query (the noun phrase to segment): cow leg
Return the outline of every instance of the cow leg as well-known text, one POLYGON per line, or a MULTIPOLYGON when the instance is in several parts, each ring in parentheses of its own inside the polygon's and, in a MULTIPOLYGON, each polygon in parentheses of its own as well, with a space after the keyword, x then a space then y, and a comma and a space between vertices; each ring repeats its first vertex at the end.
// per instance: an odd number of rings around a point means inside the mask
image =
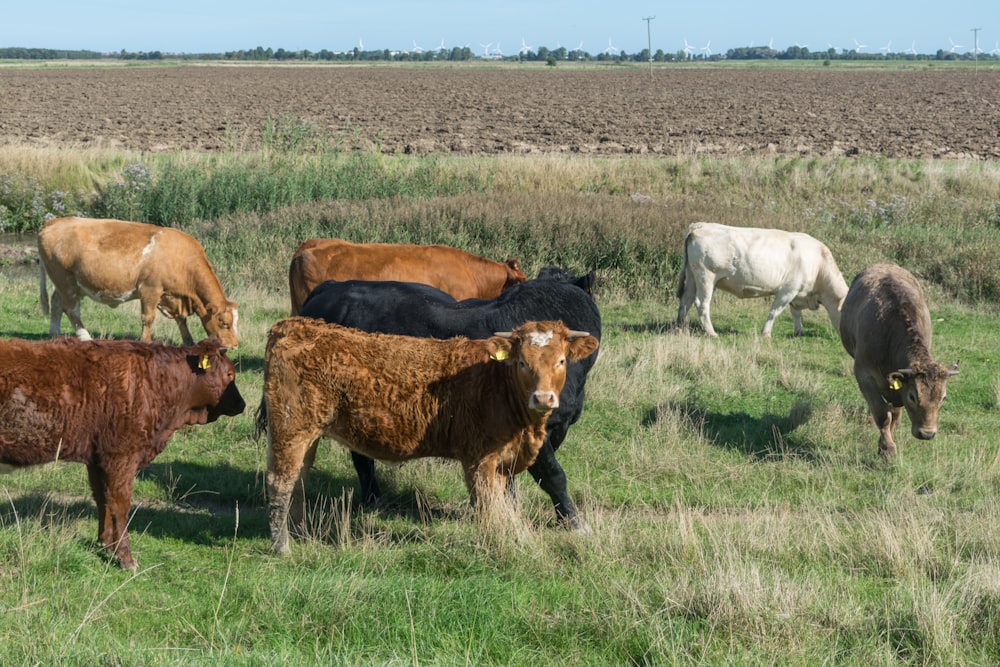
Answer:
POLYGON ((123 569, 130 570, 137 570, 137 563, 132 555, 127 529, 128 515, 131 504, 134 474, 118 470, 111 474, 96 464, 88 464, 88 476, 93 496, 98 506, 99 522, 99 540, 104 548, 117 559, 123 569))
POLYGON ((888 428, 880 431, 880 444, 879 453, 887 460, 892 458, 896 453, 896 446, 894 441, 893 434, 901 419, 902 408, 893 406, 889 410, 889 423, 888 428))
POLYGON ((556 514, 559 523, 576 532, 587 533, 591 532, 589 525, 579 514, 577 508, 569 496, 567 488, 567 479, 564 471, 555 456, 555 450, 547 438, 539 451, 536 461, 527 469, 531 475, 539 485, 551 498, 556 514))
POLYGON ((268 467, 266 478, 269 502, 269 522, 272 541, 272 548, 275 553, 283 555, 289 552, 288 516, 292 492, 302 473, 306 453, 319 437, 318 433, 305 433, 287 437, 281 432, 276 439, 274 432, 275 424, 270 423, 268 433, 268 451, 267 455, 268 467))
POLYGON ((473 507, 478 511, 486 510, 492 506, 498 498, 502 498, 504 493, 504 481, 498 473, 498 462, 496 454, 490 454, 481 460, 463 465, 466 485, 470 495, 470 501, 473 507))
POLYGON ((141 319, 142 327, 140 340, 144 342, 149 342, 152 340, 151 333, 151 328, 156 315, 156 306, 161 298, 158 294, 154 297, 146 293, 140 294, 141 314, 141 319))
POLYGON ((193 345, 194 341, 187 324, 187 318, 178 315, 175 319, 184 345, 193 345))
POLYGON ((695 303, 704 332, 711 337, 718 337, 711 322, 710 311, 711 300, 715 289, 714 274, 706 274, 701 279, 695 281, 695 286, 697 293, 695 299, 695 303))
POLYGON ((50 306, 50 336, 54 338, 61 335, 61 320, 64 312, 75 329, 75 334, 80 340, 91 341, 91 336, 82 323, 80 306, 82 299, 78 296, 65 298, 57 288, 53 293, 50 306))
POLYGON ((802 325, 802 310, 793 306, 790 306, 790 312, 793 319, 793 328, 794 334, 799 336, 804 335, 804 329, 802 325))
POLYGON ((361 495, 361 501, 364 506, 373 508, 380 506, 382 499, 382 493, 376 477, 375 460, 362 454, 352 451, 351 454, 352 462, 358 476, 361 495))
POLYGON ((687 315, 695 301, 696 289, 694 282, 694 276, 689 270, 685 277, 685 283, 683 292, 680 298, 676 323, 676 326, 685 333, 688 329, 687 315))
POLYGON ((111 532, 113 523, 106 498, 106 482, 103 470, 95 463, 87 463, 88 480, 97 509, 98 523, 98 540, 100 544, 105 545, 112 543, 111 532))
POLYGON ((896 452, 896 447, 892 433, 901 416, 901 408, 892 407, 883 400, 877 387, 866 389, 862 386, 862 392, 867 402, 871 416, 880 434, 879 441, 879 455, 886 460, 892 459, 896 452))
POLYGON ((318 448, 319 441, 318 439, 306 450, 298 477, 293 487, 292 491, 288 522, 290 531, 296 536, 301 537, 306 535, 305 527, 306 517, 306 498, 305 491, 309 474, 314 464, 318 448))
MULTIPOLYGON (((787 294, 779 292, 775 297, 762 331, 762 336, 766 337, 770 337, 775 320, 780 314, 789 304, 794 296, 794 294, 787 294)), ((795 334, 802 334, 800 319, 796 317, 795 334)), ((795 311, 792 312, 794 317, 795 311)))

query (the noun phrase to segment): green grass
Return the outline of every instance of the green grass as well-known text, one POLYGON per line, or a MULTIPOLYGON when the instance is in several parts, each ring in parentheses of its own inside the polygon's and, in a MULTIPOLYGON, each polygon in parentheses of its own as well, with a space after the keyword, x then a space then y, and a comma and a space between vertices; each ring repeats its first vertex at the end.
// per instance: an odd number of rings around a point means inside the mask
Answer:
MULTIPOLYGON (((230 296, 240 303, 242 344, 234 354, 247 414, 181 430, 137 480, 131 534, 139 572, 123 573, 97 553, 95 512, 82 465, 54 464, 0 477, 0 661, 4 664, 569 664, 980 665, 1000 662, 1000 390, 997 298, 998 241, 996 166, 880 161, 540 160, 440 160, 432 169, 481 180, 483 188, 438 195, 420 188, 382 199, 305 202, 264 212, 238 212, 180 225, 201 239, 230 296), (435 459, 379 468, 389 502, 380 512, 364 512, 350 502, 357 483, 346 452, 324 441, 310 483, 310 538, 293 542, 289 558, 270 556, 264 489, 264 444, 252 438, 252 412, 260 399, 264 336, 272 323, 287 313, 286 261, 299 239, 321 236, 451 243, 494 257, 519 256, 531 275, 545 262, 598 270, 604 335, 600 359, 589 377, 587 409, 559 453, 574 496, 595 532, 586 537, 557 529, 550 502, 527 476, 519 480, 521 512, 530 530, 519 537, 490 534, 473 522, 457 465, 435 459), (913 440, 904 419, 896 462, 883 462, 846 354, 823 312, 804 313, 805 337, 792 337, 790 316, 778 318, 771 341, 758 337, 769 304, 720 294, 712 305, 718 340, 670 332, 678 304, 672 294, 682 230, 696 218, 804 230, 828 242, 847 278, 871 261, 896 260, 918 272, 930 299, 936 358, 961 361, 933 441, 913 440)), ((1 266, 2 335, 43 339, 49 329, 38 308, 35 267, 1 266)), ((83 319, 94 335, 136 338, 140 328, 134 302, 113 310, 84 301, 83 319)), ((178 343, 176 326, 159 318, 153 337, 178 343)))

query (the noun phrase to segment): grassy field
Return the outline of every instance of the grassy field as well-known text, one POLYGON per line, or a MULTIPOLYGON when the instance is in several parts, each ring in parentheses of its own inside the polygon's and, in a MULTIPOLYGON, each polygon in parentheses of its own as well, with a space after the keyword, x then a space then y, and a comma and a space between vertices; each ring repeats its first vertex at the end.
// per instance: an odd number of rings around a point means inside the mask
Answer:
MULTIPOLYGON (((234 354, 247 414, 179 432, 137 481, 130 535, 140 570, 126 574, 101 557, 95 545, 96 519, 83 466, 59 463, 0 477, 0 661, 4 664, 156 665, 179 664, 562 664, 985 665, 1000 662, 1000 390, 997 298, 1000 294, 1000 181, 994 164, 801 159, 702 160, 520 158, 427 160, 383 157, 363 173, 369 187, 396 182, 376 196, 288 202, 269 210, 224 210, 215 217, 174 223, 201 239, 231 298, 240 303, 242 345, 234 354), (379 512, 365 512, 351 502, 356 479, 346 451, 324 442, 310 480, 311 538, 295 541, 287 559, 270 555, 264 494, 264 443, 252 439, 251 413, 260 399, 265 332, 289 310, 284 276, 293 246, 309 236, 448 242, 495 258, 518 256, 530 275, 547 263, 597 270, 605 333, 598 363, 589 377, 587 408, 559 453, 572 493, 595 533, 576 536, 556 528, 550 502, 526 475, 520 481, 521 512, 529 530, 516 539, 477 528, 456 464, 434 460, 379 467, 389 501, 379 512), (911 268, 926 286, 934 325, 935 358, 961 362, 961 374, 951 381, 937 439, 923 443, 898 430, 898 460, 884 464, 846 353, 822 311, 805 313, 806 336, 792 338, 788 314, 778 319, 772 340, 759 337, 769 303, 718 295, 712 309, 718 340, 671 332, 678 303, 673 295, 683 229, 697 219, 808 231, 829 244, 847 280, 868 263, 890 260, 911 268)), ((36 267, 0 265, 0 335, 42 339, 49 328, 38 307, 36 267)), ((140 329, 135 303, 113 310, 84 302, 83 319, 94 335, 136 338, 140 329)), ((207 184, 219 166, 194 161, 189 170, 207 184)), ((176 326, 159 319, 153 337, 177 342, 176 326)), ((37 174, 46 183, 67 158, 56 154, 37 174)), ((101 171, 88 156, 78 157, 90 175, 101 171)), ((127 166, 133 155, 98 163, 127 166)))

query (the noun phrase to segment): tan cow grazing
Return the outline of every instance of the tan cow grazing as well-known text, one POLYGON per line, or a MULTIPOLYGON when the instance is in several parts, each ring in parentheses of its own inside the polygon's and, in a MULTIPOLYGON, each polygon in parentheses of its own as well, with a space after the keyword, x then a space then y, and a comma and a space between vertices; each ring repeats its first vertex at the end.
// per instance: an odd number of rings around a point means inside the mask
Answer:
POLYGON ((459 300, 474 298, 493 299, 506 289, 527 279, 517 259, 511 258, 502 263, 487 259, 456 248, 440 245, 392 244, 378 243, 355 243, 333 238, 319 238, 304 241, 293 254, 289 270, 289 281, 292 316, 298 315, 309 293, 318 285, 327 280, 360 280, 414 282, 433 286, 459 300))
POLYGON ((948 368, 930 356, 932 333, 931 319, 920 285, 910 272, 894 264, 875 264, 861 271, 853 281, 842 308, 840 327, 840 337, 845 348, 854 360, 854 374, 879 432, 879 454, 888 460, 897 452, 892 433, 900 421, 903 406, 910 417, 912 436, 921 439, 932 439, 937 431, 937 421, 948 378, 958 373, 958 361, 948 368))
POLYGON ((683 263, 676 292, 680 301, 677 318, 677 328, 687 331, 687 315, 692 305, 696 305, 705 334, 713 337, 717 335, 710 319, 710 307, 714 289, 719 288, 740 298, 775 296, 761 335, 769 338, 775 320, 787 305, 790 309, 796 335, 802 335, 801 310, 805 308, 816 310, 821 304, 826 309, 835 330, 839 326, 840 306, 849 289, 829 249, 821 242, 807 234, 773 229, 734 227, 715 223, 697 222, 690 225, 684 240, 683 263))
POLYGON ((79 338, 89 341, 90 337, 80 318, 80 302, 85 295, 112 308, 136 298, 141 301, 142 341, 151 341, 151 327, 158 309, 167 317, 176 321, 185 345, 194 342, 185 320, 193 314, 199 317, 208 336, 217 339, 230 349, 238 346, 237 324, 238 320, 237 304, 227 299, 202 247, 193 237, 179 230, 142 223, 115 220, 68 217, 50 220, 44 224, 38 235, 40 300, 43 313, 50 314, 50 336, 60 336, 62 313, 67 315, 79 338), (54 288, 50 313, 46 274, 51 278, 54 288))
POLYGON ((98 538, 102 546, 126 569, 136 569, 127 530, 135 474, 162 452, 174 431, 186 425, 210 423, 222 415, 239 415, 246 406, 235 384, 235 368, 218 341, 209 339, 191 347, 168 346, 158 343, 106 340, 83 341, 70 337, 49 341, 0 340, 0 472, 56 461, 85 463, 98 514, 98 538))
POLYGON ((267 477, 272 545, 276 553, 287 553, 289 504, 294 531, 301 527, 304 515, 306 475, 314 461, 319 437, 327 436, 354 451, 376 459, 400 462, 425 456, 460 460, 472 502, 487 510, 493 499, 503 495, 509 476, 518 474, 533 462, 544 440, 546 419, 559 402, 568 362, 583 359, 596 350, 599 342, 587 333, 570 331, 560 321, 528 322, 510 332, 485 339, 452 338, 443 340, 370 333, 299 316, 279 321, 270 331, 265 356, 263 400, 257 414, 257 432, 268 432, 267 477))

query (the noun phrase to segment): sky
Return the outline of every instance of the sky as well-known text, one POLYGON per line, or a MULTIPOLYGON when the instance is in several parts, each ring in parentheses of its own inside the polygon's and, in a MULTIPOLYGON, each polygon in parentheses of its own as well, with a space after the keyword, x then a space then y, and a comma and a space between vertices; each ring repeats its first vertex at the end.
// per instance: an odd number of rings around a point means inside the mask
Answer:
POLYGON ((972 52, 975 37, 984 54, 1000 48, 1000 3, 996 0, 933 2, 926 0, 774 0, 770 1, 732 0, 670 2, 619 0, 592 1, 454 0, 369 0, 365 2, 338 2, 334 0, 262 1, 256 0, 162 0, 154 3, 141 0, 11 0, 0 13, 0 47, 60 48, 112 52, 218 53, 258 47, 318 51, 438 49, 467 46, 479 55, 488 49, 512 56, 524 47, 581 48, 594 56, 613 47, 631 54, 643 50, 650 38, 653 50, 674 53, 689 45, 697 54, 722 53, 731 48, 770 45, 780 51, 797 44, 813 51, 853 49, 874 54, 887 48, 894 52, 936 53, 937 49, 972 52))

